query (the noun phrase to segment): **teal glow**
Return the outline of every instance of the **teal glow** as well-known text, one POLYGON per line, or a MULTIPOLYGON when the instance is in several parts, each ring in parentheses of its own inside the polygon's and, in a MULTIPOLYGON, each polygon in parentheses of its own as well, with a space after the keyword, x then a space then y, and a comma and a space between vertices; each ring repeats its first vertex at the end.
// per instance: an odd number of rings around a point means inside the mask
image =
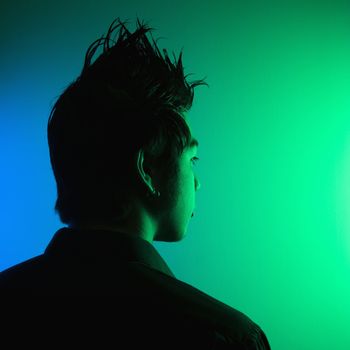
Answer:
POLYGON ((42 252, 55 230, 62 226, 53 212, 56 189, 50 166, 46 138, 46 126, 49 110, 56 97, 80 72, 88 44, 104 33, 114 17, 129 19, 132 29, 137 15, 155 28, 154 37, 163 37, 157 44, 178 54, 182 47, 185 70, 193 80, 205 77, 210 87, 198 87, 189 117, 193 131, 200 144, 197 155, 200 159, 195 168, 202 186, 197 195, 195 216, 191 219, 186 239, 176 244, 155 243, 177 277, 245 313, 260 325, 267 335, 273 350, 348 350, 350 345, 350 193, 350 12, 346 1, 295 1, 291 4, 278 5, 271 2, 245 1, 240 2, 220 1, 206 2, 191 0, 175 2, 149 1, 120 2, 101 0, 49 3, 25 0, 1 3, 0 105, 0 186, 1 200, 0 269, 42 252))

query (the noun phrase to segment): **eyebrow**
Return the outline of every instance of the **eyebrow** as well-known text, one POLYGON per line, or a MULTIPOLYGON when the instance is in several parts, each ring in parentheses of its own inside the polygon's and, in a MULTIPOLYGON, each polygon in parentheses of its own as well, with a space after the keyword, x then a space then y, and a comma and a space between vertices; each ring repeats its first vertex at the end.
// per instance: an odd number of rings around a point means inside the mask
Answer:
POLYGON ((190 148, 197 147, 199 146, 199 143, 197 139, 196 138, 192 138, 191 142, 190 143, 190 148))

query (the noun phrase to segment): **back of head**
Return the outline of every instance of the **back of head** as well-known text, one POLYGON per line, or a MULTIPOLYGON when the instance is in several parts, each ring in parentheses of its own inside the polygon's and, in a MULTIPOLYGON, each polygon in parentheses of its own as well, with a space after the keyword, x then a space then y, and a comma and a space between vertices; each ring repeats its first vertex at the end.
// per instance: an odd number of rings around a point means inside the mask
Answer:
POLYGON ((161 165, 169 181, 176 171, 175 160, 189 143, 191 139, 191 134, 183 115, 192 107, 195 86, 205 84, 203 80, 187 83, 182 64, 182 51, 174 64, 169 58, 167 51, 163 48, 163 56, 153 38, 151 43, 147 36, 153 29, 137 20, 137 29, 132 34, 118 17, 110 26, 106 35, 93 42, 87 51, 83 68, 79 77, 68 86, 58 98, 51 111, 47 127, 50 159, 57 185, 57 197, 55 208, 62 222, 68 224, 90 220, 114 223, 119 222, 128 215, 130 195, 139 189, 135 168, 135 155, 141 147, 155 163, 161 165), (99 46, 104 50, 93 63, 92 59, 99 46), (118 29, 118 34, 113 40, 112 35, 118 29))

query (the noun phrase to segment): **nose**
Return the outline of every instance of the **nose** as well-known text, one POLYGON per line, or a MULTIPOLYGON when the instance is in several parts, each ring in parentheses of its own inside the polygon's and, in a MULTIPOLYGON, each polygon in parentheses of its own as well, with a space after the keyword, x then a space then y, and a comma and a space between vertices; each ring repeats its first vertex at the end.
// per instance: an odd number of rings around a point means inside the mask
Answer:
POLYGON ((195 190, 198 191, 200 189, 201 185, 199 180, 196 176, 195 179, 195 190))

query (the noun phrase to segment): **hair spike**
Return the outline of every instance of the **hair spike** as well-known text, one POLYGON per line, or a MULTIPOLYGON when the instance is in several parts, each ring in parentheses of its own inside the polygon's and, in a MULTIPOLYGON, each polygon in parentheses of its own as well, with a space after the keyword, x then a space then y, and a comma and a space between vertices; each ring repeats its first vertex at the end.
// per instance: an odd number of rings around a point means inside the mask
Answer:
POLYGON ((97 49, 101 44, 102 40, 104 40, 104 38, 103 36, 98 39, 95 40, 88 48, 85 55, 85 58, 81 75, 84 75, 88 68, 91 64, 92 59, 97 49))

